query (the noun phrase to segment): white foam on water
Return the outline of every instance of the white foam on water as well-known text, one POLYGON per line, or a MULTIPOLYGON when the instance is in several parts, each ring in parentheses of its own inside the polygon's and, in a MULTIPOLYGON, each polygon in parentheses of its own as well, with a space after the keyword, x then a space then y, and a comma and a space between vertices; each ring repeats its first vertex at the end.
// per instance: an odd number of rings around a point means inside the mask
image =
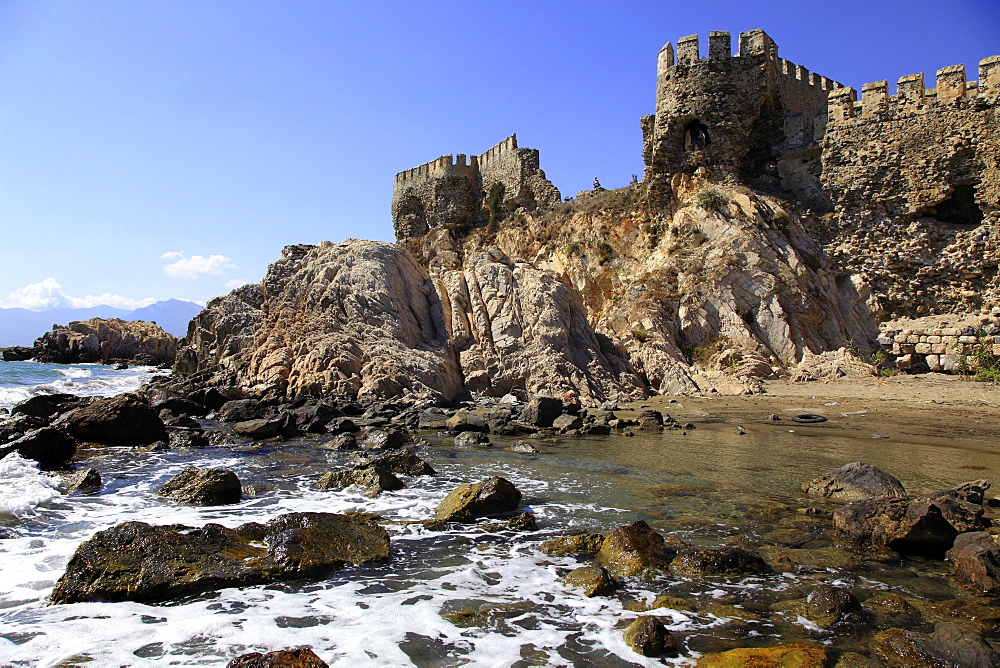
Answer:
POLYGON ((38 469, 36 462, 24 458, 16 452, 12 452, 0 460, 0 513, 20 517, 34 513, 36 507, 61 496, 57 488, 59 483, 52 477, 46 475, 38 469))
POLYGON ((81 367, 69 367, 71 368, 57 370, 58 373, 71 379, 92 377, 93 373, 90 369, 81 367))
POLYGON ((0 407, 9 409, 28 398, 41 394, 68 393, 83 396, 112 396, 137 389, 141 383, 155 374, 165 374, 170 372, 150 366, 136 366, 121 370, 108 365, 92 363, 69 365, 46 364, 33 362, 5 362, 0 367, 0 407))

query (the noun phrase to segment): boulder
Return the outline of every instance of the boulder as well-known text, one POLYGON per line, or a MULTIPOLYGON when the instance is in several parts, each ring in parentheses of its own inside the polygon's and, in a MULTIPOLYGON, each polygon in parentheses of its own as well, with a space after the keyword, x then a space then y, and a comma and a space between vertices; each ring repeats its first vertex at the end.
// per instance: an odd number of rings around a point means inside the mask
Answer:
POLYGON ((328 668, 328 664, 320 659, 310 648, 299 648, 292 650, 281 650, 269 652, 265 654, 257 652, 247 653, 235 658, 227 664, 227 668, 328 668))
POLYGON ((328 472, 323 475, 316 484, 315 489, 340 491, 354 485, 364 489, 365 496, 372 497, 379 495, 384 491, 392 491, 403 489, 405 485, 396 476, 389 472, 377 470, 373 468, 362 468, 328 472))
POLYGON ((106 399, 99 399, 86 406, 69 412, 60 417, 58 421, 76 440, 111 446, 146 445, 158 441, 167 441, 168 437, 165 427, 157 412, 135 395, 127 393, 106 399))
POLYGON ((321 578, 349 563, 357 564, 385 561, 390 557, 389 537, 385 530, 369 519, 357 516, 326 513, 288 513, 264 523, 246 523, 234 529, 211 523, 199 528, 180 525, 153 526, 142 522, 125 522, 99 532, 79 546, 53 591, 51 601, 56 604, 89 601, 130 601, 153 603, 230 587, 242 587, 279 582, 321 578))
POLYGON ((0 459, 8 454, 16 451, 23 457, 36 461, 40 468, 48 470, 59 469, 66 465, 76 452, 77 444, 75 439, 60 429, 53 427, 44 427, 28 432, 21 437, 3 444, 0 448, 0 459))
POLYGON ((205 506, 225 505, 239 502, 243 496, 239 479, 234 472, 223 469, 200 469, 193 467, 187 467, 157 490, 157 494, 177 502, 205 506))
POLYGON ((512 483, 501 477, 494 477, 477 483, 461 485, 451 491, 439 505, 435 515, 438 521, 472 522, 476 517, 503 513, 516 510, 521 500, 521 494, 512 483))
POLYGON ((362 466, 372 468, 378 471, 414 476, 425 475, 435 475, 436 473, 432 466, 415 454, 412 449, 407 448, 396 451, 388 452, 379 456, 362 466))
POLYGON ((670 571, 676 575, 686 577, 725 576, 746 576, 767 574, 771 572, 767 564, 756 552, 737 546, 717 546, 719 547, 700 548, 694 547, 683 549, 670 564, 670 571))
POLYGON ((203 430, 181 429, 171 429, 169 433, 169 438, 168 443, 170 448, 205 448, 211 445, 203 430))
POLYGON ((1000 548, 993 536, 985 532, 969 532, 958 535, 955 539, 953 546, 947 553, 947 558, 951 563, 954 579, 962 586, 977 593, 996 595, 1000 594, 1000 548))
POLYGON ((527 454, 536 454, 540 452, 535 446, 525 441, 518 441, 509 447, 510 451, 527 454))
POLYGON ((289 408, 281 412, 288 417, 287 425, 294 431, 300 433, 325 433, 328 423, 335 418, 342 417, 341 411, 331 404, 312 398, 308 398, 297 401, 289 408))
POLYGON ((552 423, 552 427, 561 431, 568 431, 578 429, 583 427, 583 419, 577 415, 563 414, 556 418, 552 423))
POLYGON ((902 554, 912 554, 942 558, 959 533, 983 530, 991 523, 983 517, 983 507, 974 501, 982 499, 983 493, 990 483, 984 481, 974 481, 955 488, 910 500, 902 499, 867 499, 852 502, 835 510, 833 517, 835 528, 856 543, 886 546, 902 554))
POLYGON ((75 493, 89 494, 98 492, 102 485, 102 480, 100 475, 94 468, 83 468, 64 475, 62 481, 64 489, 64 494, 68 496, 75 493))
POLYGON ((583 566, 570 571, 563 579, 564 583, 570 587, 581 590, 585 597, 606 596, 611 595, 616 589, 615 583, 606 570, 599 566, 583 566))
POLYGON ((488 426, 486 418, 482 415, 469 412, 464 410, 460 410, 450 417, 446 419, 445 424, 449 430, 459 432, 471 431, 480 432, 484 432, 488 430, 488 426))
POLYGON ((221 421, 228 422, 242 422, 250 420, 261 419, 275 416, 274 412, 270 406, 263 405, 259 400, 250 398, 251 399, 238 399, 225 402, 216 412, 216 418, 221 421))
POLYGON ((599 551, 605 539, 604 534, 579 534, 554 538, 543 542, 540 546, 542 552, 551 556, 564 556, 595 557, 599 551))
POLYGON ((562 414, 563 408, 562 402, 559 398, 539 396, 533 396, 529 401, 523 410, 520 416, 520 421, 524 422, 533 426, 545 428, 552 427, 554 420, 562 414))
POLYGON ((418 417, 417 427, 421 429, 444 430, 448 428, 447 424, 448 416, 439 411, 441 409, 434 409, 421 412, 418 417))
POLYGON ((388 428, 386 429, 377 429, 368 431, 361 441, 361 446, 366 449, 373 450, 384 450, 401 448, 409 439, 407 433, 403 430, 396 428, 388 428))
POLYGON ((640 520, 631 524, 622 526, 604 535, 604 539, 596 556, 596 561, 605 566, 614 578, 637 575, 647 569, 666 570, 676 553, 674 549, 668 546, 661 535, 651 529, 645 522, 640 520))
POLYGON ((351 432, 345 432, 337 435, 332 439, 321 444, 320 447, 325 449, 345 451, 350 450, 355 450, 359 448, 356 437, 351 432))
POLYGON ((263 418, 254 419, 238 422, 232 425, 231 432, 240 437, 252 440, 262 440, 279 436, 284 430, 286 423, 286 419, 283 415, 279 417, 263 418))
POLYGON ((310 648, 300 648, 292 650, 281 650, 265 653, 253 652, 242 655, 234 659, 227 664, 227 668, 327 668, 328 664, 320 659, 310 648))
POLYGON ((326 428, 327 433, 334 434, 339 434, 359 431, 359 427, 353 420, 348 417, 338 417, 340 418, 335 418, 328 422, 326 428))
POLYGON ((707 654, 701 657, 696 664, 696 668, 742 668, 746 667, 789 668, 824 668, 828 665, 826 650, 819 646, 804 644, 791 644, 782 646, 763 648, 739 648, 720 653, 707 654))
POLYGON ((639 429, 644 430, 658 430, 662 428, 664 424, 663 416, 661 412, 654 410, 649 409, 641 411, 636 419, 639 429))
POLYGON ((1000 654, 981 637, 962 625, 953 623, 937 623, 931 635, 897 628, 890 628, 875 635, 871 642, 872 652, 892 668, 937 668, 955 666, 966 668, 992 668, 1000 664, 1000 654))
POLYGON ((465 431, 458 434, 454 439, 454 444, 456 448, 464 448, 491 447, 492 445, 488 436, 484 433, 469 431, 465 431))
POLYGON ((861 462, 852 462, 821 476, 802 486, 802 490, 810 494, 845 502, 871 498, 906 498, 906 492, 898 479, 872 465, 861 462))
POLYGON ((64 412, 77 406, 83 399, 75 395, 62 393, 36 395, 14 406, 11 410, 11 415, 26 415, 38 418, 47 418, 64 412))
POLYGON ((640 655, 649 657, 664 656, 677 656, 678 652, 675 639, 667 630, 659 618, 649 615, 644 615, 639 617, 628 626, 624 632, 623 639, 626 644, 640 655))

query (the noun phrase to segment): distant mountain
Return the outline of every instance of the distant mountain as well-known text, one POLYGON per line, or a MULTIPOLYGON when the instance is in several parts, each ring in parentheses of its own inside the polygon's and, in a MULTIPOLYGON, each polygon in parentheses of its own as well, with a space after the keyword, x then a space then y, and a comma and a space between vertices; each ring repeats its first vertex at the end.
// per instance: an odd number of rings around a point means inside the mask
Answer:
POLYGON ((156 323, 166 331, 178 337, 182 337, 186 334, 188 322, 202 309, 201 305, 186 301, 171 299, 130 311, 107 306, 97 306, 89 308, 61 308, 44 311, 32 311, 21 308, 0 309, 0 347, 17 346, 31 346, 36 338, 51 330, 54 325, 65 325, 72 321, 88 320, 92 318, 118 318, 129 321, 140 320, 156 323))

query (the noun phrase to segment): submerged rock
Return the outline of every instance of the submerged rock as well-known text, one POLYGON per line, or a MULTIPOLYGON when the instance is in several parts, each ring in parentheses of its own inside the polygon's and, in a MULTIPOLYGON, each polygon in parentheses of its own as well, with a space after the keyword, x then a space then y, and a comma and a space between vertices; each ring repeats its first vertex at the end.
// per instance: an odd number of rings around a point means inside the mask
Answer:
POLYGON ((688 577, 709 576, 746 576, 767 574, 772 571, 758 553, 738 546, 720 546, 707 548, 688 548, 680 552, 670 565, 670 569, 674 574, 688 577))
POLYGON ((616 588, 616 584, 605 569, 599 566, 583 566, 573 570, 563 578, 564 583, 568 586, 581 590, 585 597, 606 596, 612 594, 616 588))
POLYGON ((328 668, 328 664, 320 659, 310 648, 305 647, 292 650, 281 650, 269 652, 265 654, 257 652, 247 653, 235 658, 227 664, 227 668, 328 668))
POLYGON ((97 533, 79 547, 53 590, 51 602, 113 601, 160 602, 228 587, 238 587, 322 577, 348 563, 360 564, 387 560, 390 555, 389 538, 385 530, 370 520, 356 516, 327 513, 288 513, 264 523, 246 523, 234 529, 211 523, 199 528, 180 525, 155 526, 140 522, 125 522, 97 533))
POLYGON ((906 492, 898 479, 874 466, 861 462, 852 462, 821 476, 802 486, 804 492, 839 501, 852 501, 870 498, 906 498, 906 492))
POLYGON ((664 656, 676 656, 678 652, 675 639, 667 630, 659 618, 649 615, 639 617, 628 626, 623 635, 623 639, 627 645, 639 654, 649 657, 664 656))
POLYGON ((821 627, 828 629, 835 625, 844 623, 857 616, 862 610, 860 602, 853 594, 845 589, 829 585, 821 585, 811 589, 804 598, 785 602, 775 605, 772 609, 785 611, 808 620, 821 627))
POLYGON ((444 521, 472 522, 476 517, 503 513, 516 510, 521 500, 521 494, 512 483, 501 477, 494 477, 477 483, 461 485, 450 492, 439 505, 436 511, 436 520, 444 521))
POLYGON ((666 570, 677 552, 666 544, 662 536, 650 528, 645 522, 640 520, 631 524, 622 526, 604 535, 604 539, 596 556, 596 561, 606 567, 613 577, 626 577, 636 575, 647 569, 666 570))
POLYGON ((897 628, 892 628, 876 634, 872 640, 871 646, 874 653, 892 668, 938 668, 946 666, 961 666, 965 668, 992 668, 1000 664, 1000 654, 981 637, 962 625, 951 623, 938 623, 931 635, 897 628))
POLYGON ((135 395, 127 393, 110 398, 97 400, 87 406, 69 412, 59 418, 58 423, 78 440, 112 446, 145 445, 158 441, 168 441, 168 436, 165 427, 157 412, 135 395))
POLYGON ((696 664, 696 668, 741 668, 745 667, 790 668, 825 668, 827 664, 827 651, 819 646, 804 644, 791 644, 782 646, 763 648, 740 648, 721 653, 707 654, 700 658, 696 664))
POLYGON ((224 505, 238 503, 242 497, 242 489, 238 478, 234 472, 223 469, 200 469, 193 467, 188 467, 157 490, 158 494, 177 502, 206 506, 224 505))
POLYGON ((384 491, 392 491, 403 489, 406 485, 390 472, 370 467, 369 468, 353 469, 329 472, 323 475, 316 484, 316 490, 327 490, 340 491, 354 485, 358 486, 366 490, 365 495, 371 497, 377 496, 384 491))

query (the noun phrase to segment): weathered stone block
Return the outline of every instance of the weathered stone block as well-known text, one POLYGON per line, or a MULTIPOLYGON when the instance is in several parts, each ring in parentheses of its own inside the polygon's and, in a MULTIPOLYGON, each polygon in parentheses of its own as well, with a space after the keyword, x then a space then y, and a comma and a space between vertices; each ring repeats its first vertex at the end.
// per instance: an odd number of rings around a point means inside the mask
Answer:
POLYGON ((941 336, 939 335, 933 335, 933 334, 926 337, 928 343, 933 343, 931 344, 940 343, 941 341, 941 336))
POLYGON ((931 348, 931 344, 927 343, 920 343, 915 345, 915 353, 920 354, 928 354, 932 352, 931 348))
POLYGON ((927 364, 931 371, 941 371, 940 359, 939 355, 935 354, 931 354, 926 356, 925 360, 927 364))

